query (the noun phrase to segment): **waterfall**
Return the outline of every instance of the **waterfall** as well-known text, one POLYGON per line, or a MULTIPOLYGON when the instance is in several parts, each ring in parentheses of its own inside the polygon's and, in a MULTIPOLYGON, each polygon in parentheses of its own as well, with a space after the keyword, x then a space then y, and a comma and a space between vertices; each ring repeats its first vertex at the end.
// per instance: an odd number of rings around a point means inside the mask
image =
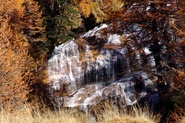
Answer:
MULTIPOLYGON (((125 105, 130 105, 137 102, 137 98, 141 98, 147 94, 145 91, 143 86, 149 87, 153 84, 146 73, 142 71, 137 72, 133 74, 130 73, 130 64, 131 60, 127 56, 128 52, 129 52, 127 47, 122 45, 121 39, 121 35, 115 34, 111 34, 101 35, 101 30, 108 28, 108 25, 104 24, 102 26, 94 28, 82 36, 78 39, 73 39, 63 44, 56 47, 51 58, 49 59, 48 64, 48 73, 49 75, 48 82, 50 86, 50 93, 53 98, 55 98, 57 104, 67 107, 85 106, 90 105, 96 104, 102 100, 110 98, 114 102, 113 97, 121 98, 125 105), (134 86, 139 83, 134 79, 133 80, 134 75, 137 80, 138 78, 143 81, 138 85, 143 84, 142 87, 136 90, 134 86), (129 73, 127 76, 124 72, 129 73)), ((151 66, 155 65, 152 55, 149 62, 151 66)), ((144 52, 148 55, 152 53, 145 47, 144 52)), ((140 58, 140 54, 136 54, 135 58, 140 58)), ((142 60, 137 63, 141 64, 142 60)))

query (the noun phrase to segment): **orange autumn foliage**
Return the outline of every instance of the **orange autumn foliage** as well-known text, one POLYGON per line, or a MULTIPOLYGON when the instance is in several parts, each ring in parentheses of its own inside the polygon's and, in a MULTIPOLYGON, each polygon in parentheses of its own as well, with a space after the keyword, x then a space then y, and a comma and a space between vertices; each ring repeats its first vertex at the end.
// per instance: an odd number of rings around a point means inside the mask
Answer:
POLYGON ((0 59, 1 57, 0 64, 0 104, 1 108, 9 109, 10 110, 17 109, 21 108, 22 104, 28 103, 29 97, 31 90, 30 85, 34 84, 37 81, 33 71, 37 69, 37 65, 34 59, 31 55, 29 49, 30 51, 31 44, 28 42, 40 41, 42 40, 38 38, 35 41, 34 36, 38 33, 40 33, 44 30, 41 26, 42 23, 41 14, 39 11, 39 7, 35 1, 29 0, 3 0, 0 4, 0 59))

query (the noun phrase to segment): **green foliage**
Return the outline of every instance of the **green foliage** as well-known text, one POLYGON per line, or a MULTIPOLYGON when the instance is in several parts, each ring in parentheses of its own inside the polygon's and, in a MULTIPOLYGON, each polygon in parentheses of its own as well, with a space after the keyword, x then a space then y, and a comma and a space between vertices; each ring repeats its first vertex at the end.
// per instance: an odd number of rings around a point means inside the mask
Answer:
POLYGON ((68 0, 54 0, 50 2, 46 2, 45 0, 40 0, 39 2, 43 11, 43 15, 45 19, 43 24, 46 26, 45 34, 46 32, 47 41, 49 45, 49 46, 53 47, 53 46, 61 44, 65 42, 75 36, 75 35, 71 30, 80 26, 81 26, 81 17, 76 6, 74 5, 72 1, 68 0))

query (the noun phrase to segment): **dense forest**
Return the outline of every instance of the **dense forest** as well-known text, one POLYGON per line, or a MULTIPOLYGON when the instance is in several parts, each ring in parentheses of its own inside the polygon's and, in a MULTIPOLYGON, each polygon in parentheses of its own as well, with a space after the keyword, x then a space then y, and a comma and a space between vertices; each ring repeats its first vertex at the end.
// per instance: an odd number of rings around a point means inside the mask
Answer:
POLYGON ((170 122, 177 122, 180 116, 184 116, 185 108, 185 24, 185 0, 2 0, 0 4, 0 58, 0 107, 11 110, 20 109, 22 104, 28 104, 33 108, 35 103, 44 102, 50 105, 47 98, 47 60, 51 57, 54 47, 63 43, 73 38, 76 38, 93 28, 104 23, 111 24, 111 28, 104 31, 119 34, 124 33, 125 29, 130 28, 133 24, 137 24, 141 30, 138 34, 138 38, 132 36, 124 38, 125 45, 133 44, 137 46, 137 42, 143 42, 134 50, 130 49, 130 53, 129 57, 133 58, 132 70, 137 69, 134 63, 137 60, 133 56, 140 52, 142 47, 149 47, 153 54, 156 62, 156 67, 157 71, 152 71, 153 68, 148 68, 147 64, 142 63, 143 68, 158 76, 157 85, 162 97, 161 110, 170 110, 168 117, 170 122), (160 83, 168 83, 168 88, 166 89, 162 88, 160 83), (142 33, 146 34, 143 36, 139 36, 142 33))

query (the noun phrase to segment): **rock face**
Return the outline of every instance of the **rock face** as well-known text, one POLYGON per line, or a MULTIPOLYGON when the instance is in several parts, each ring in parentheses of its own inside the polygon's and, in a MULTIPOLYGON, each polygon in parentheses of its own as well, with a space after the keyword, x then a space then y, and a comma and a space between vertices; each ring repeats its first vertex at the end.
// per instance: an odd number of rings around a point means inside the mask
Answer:
MULTIPOLYGON (((53 57, 48 61, 49 81, 48 82, 50 86, 49 90, 52 98, 57 105, 61 106, 70 107, 74 107, 88 105, 93 105, 98 103, 102 100, 107 99, 114 101, 114 98, 117 97, 123 101, 125 105, 130 105, 137 102, 137 100, 143 97, 148 94, 146 90, 148 89, 153 90, 153 83, 149 76, 146 72, 142 70, 134 72, 131 72, 130 64, 134 63, 127 57, 129 53, 128 47, 124 44, 124 40, 125 35, 121 35, 115 34, 104 33, 104 30, 109 29, 108 25, 104 25, 97 27, 90 31, 85 34, 78 39, 74 39, 67 42, 55 48, 53 53, 53 57)), ((150 59, 146 62, 151 66, 155 66, 152 55, 149 55, 150 59)), ((143 52, 148 55, 150 52, 147 48, 143 48, 143 52)), ((140 59, 134 64, 138 64, 138 68, 143 66, 140 65, 140 59)), ((135 57, 140 58, 140 54, 136 54, 135 57)), ((134 50, 134 44, 131 49, 134 50)))
POLYGON ((137 99, 144 97, 147 93, 145 90, 145 88, 150 88, 150 86, 152 83, 152 81, 148 79, 147 75, 143 72, 142 72, 135 76, 136 79, 133 79, 133 77, 123 78, 117 81, 109 83, 101 82, 103 83, 92 84, 88 84, 79 89, 75 94, 71 96, 67 96, 63 97, 65 107, 71 107, 91 105, 99 103, 102 100, 110 99, 110 100, 112 103, 117 100, 113 100, 119 98, 119 100, 123 101, 124 105, 131 105, 137 102, 137 99), (137 82, 140 81, 138 78, 145 80, 144 81, 140 83, 137 82))

